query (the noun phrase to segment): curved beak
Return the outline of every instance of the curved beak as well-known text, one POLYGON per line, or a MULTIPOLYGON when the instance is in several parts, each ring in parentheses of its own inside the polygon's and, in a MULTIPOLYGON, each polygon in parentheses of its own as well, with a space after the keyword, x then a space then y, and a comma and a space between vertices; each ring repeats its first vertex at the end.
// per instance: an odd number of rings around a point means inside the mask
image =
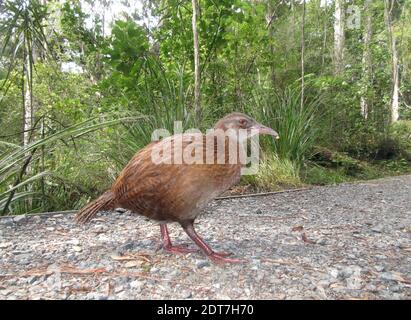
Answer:
POLYGON ((279 134, 274 130, 261 124, 257 123, 255 126, 254 124, 252 128, 258 131, 259 134, 263 134, 272 135, 275 139, 279 139, 279 134))

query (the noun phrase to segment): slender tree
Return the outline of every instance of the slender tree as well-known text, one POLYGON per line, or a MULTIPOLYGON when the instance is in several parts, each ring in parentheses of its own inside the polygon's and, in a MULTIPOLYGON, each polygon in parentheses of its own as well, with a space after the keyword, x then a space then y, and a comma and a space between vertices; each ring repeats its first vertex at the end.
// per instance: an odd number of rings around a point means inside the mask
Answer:
MULTIPOLYGON (((372 23, 371 4, 371 0, 365 0, 364 4, 365 24, 363 39, 364 43, 362 62, 362 73, 363 85, 366 90, 364 91, 366 92, 368 91, 370 80, 371 82, 372 70, 372 58, 370 45, 372 36, 372 23)), ((368 99, 366 95, 362 95, 360 99, 360 103, 361 113, 364 118, 367 119, 369 114, 369 103, 368 99)))
POLYGON ((385 0, 384 5, 384 14, 386 27, 387 29, 388 39, 391 55, 392 82, 391 102, 390 106, 391 116, 391 122, 396 122, 399 118, 399 67, 397 47, 396 42, 396 38, 394 34, 392 19, 392 12, 394 5, 394 0, 385 0))
POLYGON ((2 56, 7 48, 14 53, 9 62, 9 71, 18 68, 18 58, 21 58, 23 67, 20 75, 22 86, 22 95, 23 99, 22 108, 22 145, 27 145, 30 141, 31 132, 34 121, 34 112, 32 87, 33 79, 33 67, 38 57, 44 57, 48 48, 47 43, 47 39, 44 32, 44 22, 47 17, 47 8, 38 0, 27 1, 23 0, 17 1, 6 1, 4 7, 4 16, 1 25, 2 30, 5 35, 2 51, 2 56))
POLYGON ((334 71, 336 75, 340 74, 343 69, 344 61, 344 57, 345 35, 344 28, 345 23, 344 22, 345 18, 344 9, 344 0, 335 0, 334 23, 334 71))
POLYGON ((303 108, 304 101, 305 87, 305 78, 304 80, 305 74, 305 23, 306 9, 306 5, 305 0, 303 0, 302 26, 301 27, 301 108, 303 108))
POLYGON ((201 118, 201 83, 200 64, 199 43, 199 39, 197 27, 198 11, 198 5, 197 0, 192 0, 192 24, 194 51, 194 103, 195 113, 197 125, 199 125, 201 118))

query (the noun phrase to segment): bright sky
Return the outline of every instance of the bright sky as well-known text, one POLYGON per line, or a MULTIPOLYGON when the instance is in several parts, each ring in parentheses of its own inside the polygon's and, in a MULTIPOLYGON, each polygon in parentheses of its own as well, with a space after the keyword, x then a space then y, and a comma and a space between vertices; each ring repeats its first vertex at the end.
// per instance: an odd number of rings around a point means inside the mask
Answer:
MULTIPOLYGON (((106 7, 103 6, 100 1, 94 1, 93 5, 91 5, 85 1, 81 0, 82 8, 84 12, 90 15, 90 17, 87 22, 87 28, 92 26, 93 15, 96 14, 101 17, 104 13, 105 20, 105 24, 104 29, 106 34, 110 33, 111 30, 110 25, 116 18, 120 18, 124 12, 130 14, 136 12, 140 14, 142 13, 143 6, 142 5, 141 0, 129 0, 125 1, 115 0, 111 1, 112 3, 106 7), (128 5, 123 4, 128 2, 128 5)), ((143 22, 150 25, 152 21, 145 21, 143 22)))

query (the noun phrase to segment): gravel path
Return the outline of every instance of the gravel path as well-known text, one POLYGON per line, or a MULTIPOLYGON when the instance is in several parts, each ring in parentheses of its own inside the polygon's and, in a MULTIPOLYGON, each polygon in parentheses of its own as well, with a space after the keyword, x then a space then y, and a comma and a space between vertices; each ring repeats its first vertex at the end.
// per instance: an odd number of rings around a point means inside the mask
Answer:
MULTIPOLYGON (((358 183, 314 188, 310 190, 262 196, 213 201, 197 222, 197 230, 214 249, 235 252, 235 256, 245 258, 245 264, 213 265, 200 253, 185 255, 173 255, 156 249, 159 239, 159 227, 154 223, 128 213, 102 213, 90 225, 80 226, 74 224, 72 214, 7 217, 0 219, 0 299, 195 299, 199 298, 228 299, 411 299, 411 175, 358 183)), ((192 244, 178 225, 171 225, 170 230, 175 243, 192 244)))

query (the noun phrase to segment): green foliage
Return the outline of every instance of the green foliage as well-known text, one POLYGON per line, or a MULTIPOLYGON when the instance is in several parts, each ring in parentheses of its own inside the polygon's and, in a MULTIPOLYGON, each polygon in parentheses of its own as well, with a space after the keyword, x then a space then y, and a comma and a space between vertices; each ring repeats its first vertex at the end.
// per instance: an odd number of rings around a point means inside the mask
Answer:
MULTIPOLYGON (((40 211, 55 207, 56 201, 60 207, 76 207, 77 199, 72 199, 72 203, 67 200, 68 190, 77 189, 77 194, 83 193, 87 190, 84 184, 76 186, 69 171, 77 169, 74 164, 78 165, 81 155, 76 148, 76 143, 86 135, 100 129, 125 121, 138 120, 137 118, 112 117, 106 120, 94 118, 84 121, 38 139, 23 147, 8 143, 0 143, 2 153, 0 157, 0 211, 4 214, 8 212, 17 213, 21 211, 40 211), (63 142, 68 148, 62 147, 59 142, 63 142), (31 200, 22 205, 23 200, 31 200), (60 177, 59 173, 65 174, 60 177), (59 201, 59 196, 63 198, 59 201)), ((90 152, 91 143, 83 145, 88 147, 88 157, 93 156, 90 152)), ((98 154, 94 154, 94 162, 99 160, 98 154)), ((108 170, 107 166, 101 164, 108 170)), ((81 173, 81 170, 76 173, 81 173)))
POLYGON ((302 178, 304 182, 308 184, 319 185, 335 184, 344 182, 348 180, 344 173, 344 169, 332 169, 319 166, 312 166, 307 169, 303 171, 302 178))
POLYGON ((298 168, 303 164, 305 159, 310 153, 314 145, 319 132, 321 115, 318 112, 321 99, 315 98, 304 101, 304 105, 301 107, 301 94, 298 88, 292 86, 287 88, 284 92, 276 93, 276 92, 260 94, 256 92, 255 99, 255 116, 263 123, 273 128, 279 133, 280 139, 276 141, 268 140, 267 145, 282 159, 287 159, 293 161, 298 168))
MULTIPOLYGON (((134 153, 151 141, 153 129, 164 128, 172 132, 175 119, 181 121, 183 130, 193 127, 193 62, 192 9, 190 2, 174 0, 141 2, 144 10, 155 17, 155 25, 142 24, 144 15, 137 17, 130 11, 118 16, 107 33, 106 16, 84 11, 82 1, 47 2, 21 0, 0 2, 0 129, 0 210, 17 213, 79 208, 90 198, 107 188, 134 153), (27 82, 32 96, 33 119, 32 144, 22 148, 23 109, 27 82), (79 72, 62 72, 67 61, 81 68, 79 72), (33 73, 28 83, 28 68, 32 68, 33 73)), ((258 175, 244 177, 242 181, 257 190, 273 190, 303 184, 329 184, 410 172, 411 148, 411 76, 410 67, 411 29, 410 24, 411 4, 406 1, 396 1, 393 10, 393 26, 399 54, 401 83, 400 96, 400 122, 390 125, 391 75, 391 56, 384 18, 384 2, 372 2, 369 12, 372 18, 373 35, 368 49, 364 43, 365 22, 356 28, 345 27, 344 69, 339 75, 334 74, 333 55, 333 6, 318 0, 306 1, 305 37, 305 98, 301 106, 301 42, 302 4, 297 1, 260 1, 200 0, 198 28, 200 44, 201 88, 203 116, 199 129, 206 130, 225 114, 234 111, 246 112, 280 133, 278 142, 269 137, 262 137, 262 151, 267 157, 263 158, 258 175), (371 78, 364 77, 363 54, 367 48, 370 52, 372 63, 371 78), (360 113, 360 98, 365 98, 370 106, 367 120, 360 113)), ((365 1, 356 0, 352 3, 362 8, 365 1)), ((110 10, 110 2, 101 1, 110 10)))
POLYGON ((246 183, 250 185, 257 191, 271 191, 280 189, 297 187, 302 185, 299 175, 299 171, 293 162, 287 159, 281 159, 274 155, 270 155, 262 160, 257 174, 243 177, 243 183, 246 183))
POLYGON ((390 129, 390 135, 397 144, 400 151, 400 156, 410 161, 411 161, 411 120, 400 120, 392 125, 390 129))

